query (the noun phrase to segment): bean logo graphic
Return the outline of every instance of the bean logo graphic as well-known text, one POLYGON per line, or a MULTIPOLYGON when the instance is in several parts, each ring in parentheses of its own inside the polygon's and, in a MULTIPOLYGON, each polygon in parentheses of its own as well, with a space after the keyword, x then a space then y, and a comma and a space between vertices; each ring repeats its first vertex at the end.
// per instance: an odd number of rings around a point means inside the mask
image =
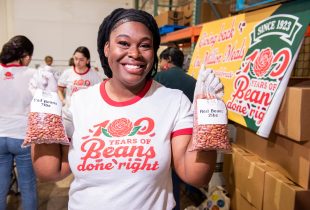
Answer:
POLYGON ((110 135, 114 137, 123 137, 129 135, 133 127, 133 126, 132 122, 129 119, 123 118, 115 120, 109 125, 107 130, 110 135))
POLYGON ((156 148, 152 142, 153 142, 155 136, 154 129, 155 125, 153 119, 148 117, 143 117, 133 121, 127 118, 122 118, 110 120, 106 120, 98 124, 94 125, 87 131, 88 135, 83 137, 80 147, 81 153, 80 163, 76 167, 77 170, 82 172, 99 171, 106 171, 117 170, 128 171, 132 173, 136 173, 140 171, 155 171, 159 169, 159 162, 156 156, 156 148))
POLYGON ((78 79, 80 80, 75 80, 73 84, 76 86, 86 86, 86 87, 90 86, 90 81, 88 80, 78 79))
POLYGON ((5 72, 4 77, 5 75, 5 79, 13 79, 14 77, 12 73, 8 71, 9 72, 5 72))
MULTIPOLYGON (((126 118, 122 118, 113 120, 114 121, 107 120, 93 126, 93 128, 89 129, 89 134, 94 137, 98 137, 102 135, 105 137, 121 137, 130 136, 141 135, 139 136, 148 135, 149 137, 153 137, 156 135, 153 131, 155 125, 153 119, 147 117, 143 117, 133 122, 126 118)), ((85 140, 89 138, 90 136, 88 135, 81 138, 85 140)))
POLYGON ((72 89, 72 93, 71 95, 76 92, 82 89, 84 89, 90 86, 91 84, 92 83, 88 80, 78 79, 80 80, 75 80, 73 83, 72 89))
POLYGON ((272 62, 273 58, 273 54, 272 49, 268 48, 267 48, 263 50, 262 50, 258 56, 255 61, 252 69, 254 73, 258 78, 262 77, 266 75, 270 69, 272 62))

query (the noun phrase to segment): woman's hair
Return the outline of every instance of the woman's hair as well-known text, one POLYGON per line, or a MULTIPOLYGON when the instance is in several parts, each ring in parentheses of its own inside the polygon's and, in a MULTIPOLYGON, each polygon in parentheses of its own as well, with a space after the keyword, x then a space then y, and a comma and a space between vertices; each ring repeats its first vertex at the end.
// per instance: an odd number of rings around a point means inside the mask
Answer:
POLYGON ((184 56, 183 52, 179 49, 175 47, 169 47, 162 51, 159 57, 161 59, 170 60, 174 65, 179 67, 182 68, 184 60, 184 56))
POLYGON ((46 63, 50 61, 51 62, 53 62, 53 57, 49 55, 48 55, 46 56, 45 56, 44 60, 46 63))
POLYGON ((0 55, 0 63, 6 64, 15 61, 20 60, 25 57, 28 56, 32 56, 33 54, 34 47, 32 42, 26 37, 22 35, 18 35, 13 37, 8 41, 8 42, 3 45, 0 55))
POLYGON ((72 56, 68 61, 68 66, 74 66, 75 65, 74 62, 74 58, 72 56))
POLYGON ((113 11, 110 15, 105 18, 99 28, 97 42, 97 49, 104 72, 107 77, 112 78, 112 71, 108 63, 108 59, 104 53, 104 46, 109 40, 111 32, 122 23, 133 21, 135 22, 139 22, 145 25, 151 32, 153 37, 154 62, 151 70, 147 76, 147 79, 152 77, 156 74, 158 65, 157 51, 159 47, 160 43, 160 36, 158 26, 153 16, 146 12, 141 10, 133 9, 128 9, 120 8, 113 11))
POLYGON ((87 47, 82 46, 78 47, 74 52, 73 55, 78 52, 84 55, 89 61, 89 63, 86 64, 86 65, 89 69, 91 66, 90 64, 90 53, 87 47))

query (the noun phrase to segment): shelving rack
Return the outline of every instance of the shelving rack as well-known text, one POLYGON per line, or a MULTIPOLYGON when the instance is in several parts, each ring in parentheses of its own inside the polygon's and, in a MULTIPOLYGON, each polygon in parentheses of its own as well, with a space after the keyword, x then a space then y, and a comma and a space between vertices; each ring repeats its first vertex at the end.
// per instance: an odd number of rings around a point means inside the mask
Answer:
POLYGON ((264 7, 272 5, 281 3, 287 1, 292 1, 290 0, 262 0, 258 1, 240 0, 235 0, 235 5, 234 12, 241 12, 255 10, 261 8, 259 7, 264 7))
POLYGON ((202 28, 202 24, 198 25, 197 25, 189 27, 172 32, 162 36, 161 39, 161 44, 164 45, 165 45, 172 42, 176 44, 186 42, 196 43, 200 34, 202 28))

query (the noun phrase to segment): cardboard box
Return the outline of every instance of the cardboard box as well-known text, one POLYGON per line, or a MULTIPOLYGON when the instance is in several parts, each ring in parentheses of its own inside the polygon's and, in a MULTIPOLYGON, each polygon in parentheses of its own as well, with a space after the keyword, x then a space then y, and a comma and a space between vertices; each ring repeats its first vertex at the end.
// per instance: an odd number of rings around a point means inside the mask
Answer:
POLYGON ((265 185, 261 184, 265 182, 265 176, 266 172, 276 170, 269 166, 256 155, 244 155, 236 150, 235 156, 234 167, 235 185, 245 199, 258 210, 262 210, 264 190, 264 186, 265 185))
POLYGON ((161 27, 165 25, 178 25, 183 26, 184 24, 183 12, 181 11, 164 11, 166 12, 162 12, 160 15, 156 16, 155 15, 155 19, 158 25, 158 27, 161 27))
MULTIPOLYGON (((201 23, 203 23, 213 21, 219 19, 214 13, 209 3, 208 2, 204 2, 201 6, 201 23)), ((229 16, 230 14, 230 3, 226 1, 215 1, 214 4, 213 4, 217 11, 221 17, 219 18, 224 18, 229 16)))
POLYGON ((231 203, 231 210, 257 210, 257 208, 256 208, 243 197, 238 189, 235 189, 235 190, 232 196, 231 203))
MULTIPOLYGON (((198 23, 196 24, 199 24, 212 21, 218 19, 211 8, 209 3, 205 1, 201 1, 200 13, 200 17, 198 17, 198 23)), ((191 26, 193 21, 194 16, 193 12, 194 10, 194 6, 193 1, 189 1, 188 3, 184 5, 177 8, 178 11, 182 11, 183 12, 184 20, 184 26, 191 26)), ((222 0, 212 0, 213 4, 217 11, 221 17, 222 18, 226 17, 230 15, 230 10, 229 12, 230 5, 228 1, 222 0)))
POLYGON ((265 186, 264 194, 263 207, 264 210, 303 210, 310 209, 310 190, 305 190, 300 187, 296 185, 284 176, 278 172, 274 171, 272 172, 267 172, 266 174, 264 186, 265 186))
POLYGON ((193 17, 193 4, 194 3, 190 2, 188 4, 183 6, 178 9, 181 11, 183 11, 184 22, 184 26, 190 26, 192 25, 193 17))
POLYGON ((223 169, 223 175, 225 182, 225 188, 230 195, 234 193, 235 185, 235 179, 233 171, 234 160, 233 156, 234 153, 230 154, 224 154, 223 169))
POLYGON ((275 126, 274 131, 279 134, 283 135, 296 141, 310 141, 310 107, 309 109, 310 103, 310 87, 287 87, 287 89, 280 108, 278 112, 277 118, 275 122, 275 126))
POLYGON ((234 144, 232 144, 232 153, 230 154, 224 154, 223 161, 223 175, 225 182, 225 188, 229 194, 233 194, 235 189, 235 176, 234 172, 235 160, 236 153, 240 154, 245 155, 253 156, 253 153, 251 153, 234 144))
POLYGON ((310 141, 302 143, 296 142, 282 136, 271 133, 268 139, 263 138, 255 134, 255 133, 244 127, 236 124, 237 131, 236 144, 256 154, 266 161, 267 161, 269 165, 278 170, 286 176, 301 186, 305 189, 310 189, 310 141))

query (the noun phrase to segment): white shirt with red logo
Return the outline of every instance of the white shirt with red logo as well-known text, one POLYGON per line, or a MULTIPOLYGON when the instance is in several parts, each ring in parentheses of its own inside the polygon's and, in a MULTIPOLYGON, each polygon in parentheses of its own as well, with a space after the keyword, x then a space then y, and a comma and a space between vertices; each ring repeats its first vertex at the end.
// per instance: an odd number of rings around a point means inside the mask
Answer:
POLYGON ((171 168, 171 136, 192 134, 193 118, 191 103, 181 90, 169 89, 154 81, 149 81, 143 91, 133 99, 125 102, 116 102, 109 98, 105 90, 105 82, 96 85, 85 90, 80 91, 72 97, 70 110, 72 114, 74 127, 75 128, 69 152, 69 163, 75 178, 71 185, 69 195, 69 210, 97 209, 114 210, 118 209, 135 210, 171 210, 175 204, 172 191, 171 168))
POLYGON ((0 136, 20 139, 24 139, 26 133, 28 114, 30 110, 30 105, 32 98, 31 92, 28 90, 29 82, 36 70, 35 69, 31 69, 25 66, 15 65, 8 65, 0 64, 0 96, 1 100, 0 105, 0 136))
POLYGON ((40 67, 43 71, 47 71, 53 74, 54 77, 57 82, 60 76, 61 76, 62 72, 61 70, 55 68, 55 67, 47 65, 46 65, 42 67, 40 67))
POLYGON ((82 89, 84 89, 94 85, 95 84, 100 83, 102 80, 98 74, 95 70, 91 68, 86 71, 86 72, 82 73, 78 73, 75 69, 74 66, 73 68, 67 69, 64 71, 58 80, 58 86, 66 88, 65 93, 65 98, 66 102, 65 104, 65 108, 67 108, 70 106, 71 96, 76 92, 82 89))

